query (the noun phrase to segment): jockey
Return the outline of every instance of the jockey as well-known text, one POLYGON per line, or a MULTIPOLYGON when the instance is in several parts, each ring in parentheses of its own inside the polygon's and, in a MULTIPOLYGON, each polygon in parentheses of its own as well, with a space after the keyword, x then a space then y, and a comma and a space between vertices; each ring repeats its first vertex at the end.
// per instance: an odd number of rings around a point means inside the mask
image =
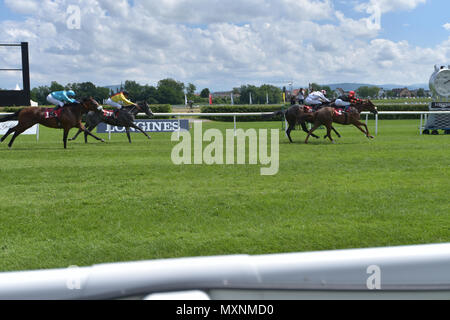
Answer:
POLYGON ((343 95, 339 97, 339 98, 335 100, 335 105, 338 107, 343 107, 346 112, 352 104, 355 104, 361 100, 355 97, 355 93, 354 91, 350 91, 348 95, 343 95))
POLYGON ((106 102, 107 105, 114 107, 120 110, 123 106, 134 105, 136 104, 134 103, 129 100, 128 101, 129 95, 130 94, 126 91, 122 91, 110 97, 106 102))
POLYGON ((322 91, 315 91, 309 94, 307 98, 304 100, 305 104, 311 106, 315 109, 316 109, 322 105, 322 104, 326 104, 331 102, 330 100, 326 98, 326 91, 324 90, 320 90, 322 91))
POLYGON ((75 92, 71 90, 67 90, 69 91, 58 91, 50 93, 47 97, 47 101, 52 104, 56 106, 55 110, 65 105, 65 103, 74 103, 78 102, 74 99, 75 95, 75 92))

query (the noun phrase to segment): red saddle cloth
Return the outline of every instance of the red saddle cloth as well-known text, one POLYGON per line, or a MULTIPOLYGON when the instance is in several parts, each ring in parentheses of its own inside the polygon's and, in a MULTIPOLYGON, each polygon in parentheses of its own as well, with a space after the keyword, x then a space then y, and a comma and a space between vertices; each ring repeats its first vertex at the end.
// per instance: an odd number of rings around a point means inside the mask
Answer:
POLYGON ((59 108, 55 110, 54 108, 45 108, 44 111, 45 119, 58 118, 59 118, 62 110, 62 108, 59 108))
POLYGON ((341 109, 334 109, 334 115, 339 116, 341 116, 343 114, 344 110, 340 108, 341 109))
POLYGON ((115 116, 115 112, 113 111, 107 110, 103 110, 103 115, 106 117, 111 117, 115 116))
POLYGON ((304 111, 307 112, 313 112, 313 108, 310 106, 304 105, 304 111))

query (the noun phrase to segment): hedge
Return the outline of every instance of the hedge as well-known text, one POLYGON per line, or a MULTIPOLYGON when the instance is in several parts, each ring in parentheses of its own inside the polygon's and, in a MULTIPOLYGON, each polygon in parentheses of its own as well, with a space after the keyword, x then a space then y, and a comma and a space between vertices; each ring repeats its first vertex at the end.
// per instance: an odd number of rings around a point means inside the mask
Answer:
MULTIPOLYGON (((289 105, 282 106, 280 105, 235 105, 231 106, 207 106, 201 107, 201 112, 204 113, 248 113, 269 112, 273 112, 289 108, 289 105)), ((233 117, 213 116, 202 116, 201 118, 213 120, 218 121, 233 121, 233 117)), ((244 117, 239 117, 239 122, 250 121, 261 121, 263 117, 259 116, 246 116, 244 117)), ((270 119, 263 119, 266 121, 278 121, 282 120, 282 116, 277 116, 270 119)))
MULTIPOLYGON (((380 111, 429 111, 429 107, 428 104, 423 104, 401 105, 395 104, 397 105, 377 105, 377 110, 380 111)), ((420 116, 418 115, 410 114, 412 115, 379 115, 379 119, 385 120, 392 119, 416 119, 420 116)))

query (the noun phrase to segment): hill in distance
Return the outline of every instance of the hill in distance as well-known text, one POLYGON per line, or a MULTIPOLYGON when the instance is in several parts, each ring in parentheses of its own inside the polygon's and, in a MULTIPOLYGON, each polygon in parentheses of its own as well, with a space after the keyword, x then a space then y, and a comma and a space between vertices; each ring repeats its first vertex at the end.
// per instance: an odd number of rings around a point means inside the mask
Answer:
POLYGON ((356 90, 360 87, 365 86, 373 87, 374 86, 382 88, 386 90, 391 90, 395 88, 408 88, 409 90, 413 90, 421 88, 428 90, 430 85, 426 84, 416 84, 408 85, 390 84, 386 84, 376 85, 372 84, 354 83, 339 83, 337 84, 326 84, 326 86, 329 86, 332 90, 336 90, 337 88, 341 88, 345 91, 356 90))

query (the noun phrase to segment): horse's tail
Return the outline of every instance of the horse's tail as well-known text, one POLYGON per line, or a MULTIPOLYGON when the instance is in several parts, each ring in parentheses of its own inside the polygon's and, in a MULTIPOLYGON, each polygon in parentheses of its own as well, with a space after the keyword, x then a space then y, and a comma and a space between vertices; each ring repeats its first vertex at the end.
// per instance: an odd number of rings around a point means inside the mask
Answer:
POLYGON ((286 110, 280 110, 275 112, 274 112, 271 114, 263 115, 263 119, 270 119, 276 116, 283 115, 287 114, 286 113, 286 110))
POLYGON ((9 115, 5 117, 0 118, 0 122, 4 122, 9 121, 18 120, 18 116, 21 110, 18 111, 13 114, 9 115))

